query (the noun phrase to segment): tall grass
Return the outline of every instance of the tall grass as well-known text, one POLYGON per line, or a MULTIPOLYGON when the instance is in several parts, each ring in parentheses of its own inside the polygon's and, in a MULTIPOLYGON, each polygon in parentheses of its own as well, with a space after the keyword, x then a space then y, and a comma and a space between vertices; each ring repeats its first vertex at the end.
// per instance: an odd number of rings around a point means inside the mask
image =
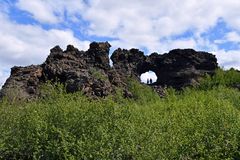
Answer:
POLYGON ((187 88, 179 94, 172 89, 167 90, 167 96, 164 98, 159 98, 150 88, 140 85, 133 81, 129 81, 129 88, 134 95, 134 99, 125 99, 118 94, 117 97, 112 96, 99 100, 92 100, 87 98, 79 92, 67 95, 61 87, 48 87, 48 95, 43 99, 37 101, 25 103, 9 103, 6 101, 0 102, 0 159, 145 159, 240 159, 240 93, 237 89, 228 88, 225 84, 230 82, 221 83, 213 87, 212 83, 217 83, 218 76, 210 78, 204 82, 205 89, 187 88), (205 85, 207 83, 211 85, 205 85))

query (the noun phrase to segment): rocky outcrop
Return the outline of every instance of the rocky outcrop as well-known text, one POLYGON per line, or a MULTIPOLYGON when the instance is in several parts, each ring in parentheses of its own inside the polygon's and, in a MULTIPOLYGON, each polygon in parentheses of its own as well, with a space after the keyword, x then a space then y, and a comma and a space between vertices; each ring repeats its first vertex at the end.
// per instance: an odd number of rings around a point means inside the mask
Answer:
POLYGON ((177 49, 161 55, 156 53, 154 53, 146 57, 143 52, 137 49, 132 49, 128 50, 120 48, 114 51, 111 57, 114 66, 110 66, 109 53, 111 45, 107 42, 93 42, 87 51, 81 51, 69 44, 64 52, 58 45, 50 50, 50 54, 42 65, 35 65, 24 67, 13 67, 10 76, 2 88, 0 97, 13 95, 14 93, 20 99, 30 99, 39 97, 39 86, 40 86, 48 81, 58 81, 65 85, 67 92, 72 92, 81 91, 88 96, 97 97, 104 97, 114 92, 116 87, 123 87, 124 95, 126 97, 131 97, 133 93, 129 92, 126 85, 129 76, 137 80, 140 80, 140 75, 150 70, 156 73, 157 77, 157 81, 152 86, 162 97, 162 87, 171 86, 178 89, 190 85, 197 85, 200 78, 207 74, 214 74, 215 70, 217 67, 217 61, 214 55, 204 52, 198 52, 191 49, 177 49))
POLYGON ((101 97, 106 96, 112 92, 112 87, 108 77, 108 71, 110 70, 109 59, 109 51, 110 45, 108 42, 104 43, 98 43, 94 42, 90 44, 90 48, 85 52, 84 51, 80 51, 76 48, 71 45, 67 46, 66 51, 62 51, 59 46, 54 47, 51 52, 46 61, 42 66, 43 70, 43 78, 46 82, 48 80, 55 81, 59 81, 66 85, 67 92, 83 91, 83 93, 90 96, 94 96, 101 97))
POLYGON ((214 55, 204 52, 197 52, 192 49, 176 49, 162 55, 154 53, 149 56, 144 56, 143 52, 136 49, 125 50, 117 49, 113 54, 111 58, 115 69, 122 70, 125 72, 123 73, 133 74, 137 77, 140 77, 141 74, 151 70, 157 75, 157 82, 153 85, 167 86, 171 86, 178 89, 186 86, 193 85, 197 85, 199 79, 206 74, 214 74, 215 70, 217 67, 217 61, 214 55))
POLYGON ((16 99, 20 100, 21 99, 37 98, 39 95, 39 86, 42 81, 43 74, 43 70, 41 66, 37 65, 30 65, 32 66, 24 67, 13 67, 11 70, 11 74, 10 76, 5 83, 0 93, 0 98, 2 98, 4 96, 8 97, 11 100, 16 99))

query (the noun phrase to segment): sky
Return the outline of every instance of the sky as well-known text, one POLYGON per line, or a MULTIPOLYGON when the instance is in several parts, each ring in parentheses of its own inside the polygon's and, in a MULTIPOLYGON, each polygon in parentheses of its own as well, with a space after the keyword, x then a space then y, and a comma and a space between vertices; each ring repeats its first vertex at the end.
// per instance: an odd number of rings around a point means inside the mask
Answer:
MULTIPOLYGON (((138 48, 148 54, 155 52, 162 54, 176 48, 191 48, 198 50, 210 52, 216 55, 219 65, 226 69, 233 67, 240 70, 240 0, 134 0, 30 0, 0 0, 0 86, 3 85, 10 72, 10 68, 14 66, 24 66, 43 63, 47 57, 51 48, 58 45, 64 50, 68 44, 72 44, 82 50, 87 50, 90 42, 95 41, 107 41, 112 45, 111 52, 118 47, 127 49, 134 48, 138 48)), ((154 78, 154 73, 150 72, 146 76, 142 76, 144 81, 148 78, 154 78)))

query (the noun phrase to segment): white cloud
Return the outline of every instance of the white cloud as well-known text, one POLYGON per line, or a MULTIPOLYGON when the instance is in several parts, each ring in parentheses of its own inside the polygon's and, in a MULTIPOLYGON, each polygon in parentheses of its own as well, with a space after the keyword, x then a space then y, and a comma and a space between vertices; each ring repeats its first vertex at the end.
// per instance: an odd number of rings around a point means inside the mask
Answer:
POLYGON ((226 35, 226 39, 231 42, 238 42, 236 43, 240 42, 240 35, 238 33, 234 32, 230 32, 226 35))
MULTIPOLYGON (((234 0, 223 1, 215 0, 181 0, 183 1, 175 0, 170 1, 168 0, 130 0, 123 0, 119 1, 111 0, 91 0, 87 1, 81 0, 53 0, 49 1, 43 0, 35 0, 31 1, 25 0, 19 0, 18 5, 21 9, 25 10, 32 14, 36 20, 46 22, 48 22, 48 18, 51 18, 50 22, 54 23, 63 22, 65 13, 67 14, 67 18, 74 20, 78 20, 77 16, 81 16, 85 20, 89 22, 89 26, 85 26, 89 35, 118 38, 118 42, 113 42, 116 43, 123 44, 125 46, 147 47, 150 51, 152 46, 155 51, 156 45, 162 44, 158 41, 165 37, 182 34, 186 31, 191 30, 197 34, 203 33, 210 28, 216 25, 216 24, 219 19, 223 19, 228 25, 236 29, 240 29, 240 18, 239 20, 240 12, 240 1, 234 0), (30 4, 36 4, 35 6, 30 4)), ((189 48, 194 44, 191 42, 189 48)))
POLYGON ((41 0, 18 0, 17 6, 21 9, 29 12, 37 21, 44 22, 55 23, 64 21, 64 12, 71 16, 81 15, 86 20, 90 22, 89 33, 94 35, 103 36, 111 36, 123 38, 127 36, 143 34, 158 38, 175 34, 179 34, 189 29, 194 28, 201 30, 207 29, 215 24, 217 20, 220 16, 223 8, 219 7, 221 3, 215 0, 210 1, 206 0, 199 1, 197 0, 186 0, 182 1, 176 0, 169 1, 165 0, 160 1, 156 0, 130 0, 132 1, 124 0, 119 1, 109 0, 90 0, 87 5, 83 0, 71 0, 67 1, 63 0, 53 0, 49 1, 41 0), (206 24, 206 16, 208 20, 206 24))
POLYGON ((90 23, 88 30, 90 35, 104 36, 117 38, 118 39, 113 41, 113 46, 119 46, 128 48, 133 47, 139 48, 143 47, 147 48, 149 52, 156 51, 160 52, 170 50, 176 48, 195 48, 195 49, 211 51, 217 49, 217 45, 201 37, 201 33, 203 33, 215 26, 220 19, 227 23, 227 25, 233 28, 239 28, 238 24, 240 13, 240 1, 232 0, 225 1, 211 0, 185 0, 181 1, 177 0, 160 0, 162 1, 154 0, 151 1, 147 0, 134 0, 130 1, 126 0, 119 1, 107 0, 91 0, 89 5, 82 14, 82 17, 90 23), (171 39, 171 36, 180 35, 189 30, 193 32, 193 36, 189 38, 171 39), (167 40, 160 40, 163 38, 167 40))
POLYGON ((216 56, 218 60, 219 65, 225 69, 227 69, 232 68, 232 67, 240 70, 240 51, 238 50, 231 50, 227 51, 221 50, 219 50, 213 53, 216 55, 216 56))
POLYGON ((201 30, 207 29, 215 24, 220 14, 218 10, 214 10, 216 3, 210 2, 206 0, 199 1, 195 0, 191 0, 180 1, 176 0, 170 1, 165 0, 161 1, 153 0, 154 1, 143 0, 137 1, 135 0, 131 1, 123 0, 114 4, 112 0, 107 0, 103 1, 99 0, 97 1, 92 1, 92 5, 88 8, 86 13, 83 14, 84 18, 90 21, 91 25, 91 32, 90 33, 102 36, 103 35, 122 36, 122 32, 127 34, 132 33, 129 35, 140 34, 145 34, 158 37, 167 36, 181 33, 189 29, 194 28, 201 30), (206 24, 206 16, 208 20, 206 24))
POLYGON ((48 4, 46 1, 36 0, 27 1, 23 0, 20 0, 18 3, 18 7, 21 9, 28 11, 28 12, 32 13, 33 17, 37 19, 42 22, 55 23, 59 22, 60 21, 58 17, 53 13, 52 9, 48 4))
POLYGON ((189 29, 194 28, 200 31, 204 31, 210 27, 214 26, 219 18, 223 18, 231 26, 239 29, 240 22, 239 17, 240 1, 234 0, 223 1, 215 0, 181 0, 183 1, 175 0, 170 1, 168 0, 130 0, 123 0, 119 1, 111 0, 89 0, 87 5, 85 0, 53 0, 49 1, 45 0, 19 0, 17 6, 21 9, 27 11, 32 14, 35 19, 39 21, 46 22, 55 23, 64 21, 64 11, 70 16, 81 15, 86 20, 90 21, 90 33, 95 35, 106 36, 118 36, 120 32, 128 30, 131 34, 138 33, 145 33, 149 35, 167 36, 181 33, 189 29), (153 32, 155 34, 148 34, 153 32))
POLYGON ((9 72, 10 68, 16 65, 23 66, 33 64, 39 64, 43 63, 49 53, 49 50, 56 45, 60 45, 64 49, 68 44, 72 44, 79 48, 84 50, 88 48, 90 42, 86 41, 81 41, 74 37, 73 32, 69 30, 59 30, 55 29, 45 30, 39 26, 33 25, 24 25, 15 23, 10 21, 7 16, 0 12, 0 54, 1 59, 0 60, 0 85, 9 73, 5 73, 8 71, 9 72), (8 70, 5 69, 8 65, 8 70))
POLYGON ((2 67, 0 70, 0 90, 2 86, 6 80, 10 75, 10 73, 8 71, 9 69, 5 71, 2 67))
POLYGON ((240 35, 235 31, 230 32, 226 33, 226 35, 221 39, 213 41, 217 44, 222 44, 227 42, 240 43, 240 35))
POLYGON ((182 49, 183 48, 197 48, 197 43, 195 39, 191 38, 187 39, 183 39, 171 40, 167 40, 162 42, 161 51, 162 52, 167 52, 172 49, 178 48, 182 49))
POLYGON ((225 1, 221 1, 220 4, 222 12, 221 15, 223 19, 227 22, 227 24, 236 30, 240 31, 240 18, 239 20, 240 12, 239 13, 240 5, 240 1, 236 0, 227 0, 225 1))
POLYGON ((2 36, 0 38, 0 48, 1 60, 3 63, 6 59, 8 63, 14 62, 15 63, 17 62, 21 64, 38 63, 42 61, 46 58, 49 53, 49 49, 56 45, 60 45, 60 46, 64 47, 68 44, 72 44, 77 46, 80 48, 85 49, 89 46, 88 41, 82 42, 75 38, 71 30, 56 30, 58 29, 45 30, 39 26, 29 25, 23 25, 10 22, 5 18, 7 17, 0 16, 0 21, 2 25, 0 27, 0 32, 2 36))
POLYGON ((53 24, 60 23, 65 21, 65 17, 73 21, 77 20, 76 15, 78 15, 82 12, 85 6, 84 0, 49 0, 51 1, 43 0, 18 0, 17 4, 16 4, 19 9, 29 12, 33 17, 35 19, 40 22, 53 24))

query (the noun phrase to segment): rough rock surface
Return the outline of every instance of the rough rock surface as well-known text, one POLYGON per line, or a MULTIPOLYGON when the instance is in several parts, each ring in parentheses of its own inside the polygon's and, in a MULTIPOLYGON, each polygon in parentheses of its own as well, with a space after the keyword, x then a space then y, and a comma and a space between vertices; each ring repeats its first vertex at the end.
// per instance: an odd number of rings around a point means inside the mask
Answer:
POLYGON ((30 65, 32 66, 24 67, 15 67, 11 68, 11 74, 10 76, 5 83, 0 93, 0 98, 4 96, 6 96, 12 100, 13 99, 21 99, 36 98, 39 96, 39 92, 38 88, 42 80, 43 73, 42 71, 42 67, 37 65, 30 65))
POLYGON ((218 67, 217 60, 214 55, 204 52, 198 52, 192 49, 176 49, 162 55, 154 53, 146 57, 143 52, 136 49, 132 49, 128 50, 120 48, 114 51, 111 57, 114 66, 110 66, 109 53, 111 45, 107 42, 92 42, 88 51, 81 51, 69 44, 64 52, 58 45, 50 50, 50 54, 42 65, 33 65, 25 67, 13 67, 11 71, 11 75, 7 80, 0 93, 0 97, 16 95, 17 98, 22 99, 30 99, 39 97, 39 86, 49 81, 57 81, 63 83, 66 87, 67 92, 72 92, 81 91, 88 96, 99 97, 104 97, 114 92, 117 87, 124 87, 124 97, 131 97, 133 93, 129 92, 126 86, 129 77, 135 78, 136 80, 140 80, 140 75, 150 70, 156 73, 157 77, 157 81, 151 85, 161 96, 163 95, 162 91, 164 87, 171 86, 178 89, 190 85, 197 85, 200 78, 206 74, 214 74, 216 68, 218 67))
POLYGON ((126 50, 117 49, 113 54, 111 58, 113 62, 114 68, 121 70, 128 74, 133 74, 137 77, 140 77, 141 74, 151 70, 157 75, 157 81, 155 85, 167 86, 171 86, 178 89, 186 86, 193 85, 197 85, 198 79, 207 74, 214 74, 215 70, 217 67, 217 61, 215 56, 211 54, 204 52, 197 52, 192 49, 177 49, 173 50, 168 53, 161 55, 153 52, 150 56, 144 56, 143 52, 136 49, 126 50))

